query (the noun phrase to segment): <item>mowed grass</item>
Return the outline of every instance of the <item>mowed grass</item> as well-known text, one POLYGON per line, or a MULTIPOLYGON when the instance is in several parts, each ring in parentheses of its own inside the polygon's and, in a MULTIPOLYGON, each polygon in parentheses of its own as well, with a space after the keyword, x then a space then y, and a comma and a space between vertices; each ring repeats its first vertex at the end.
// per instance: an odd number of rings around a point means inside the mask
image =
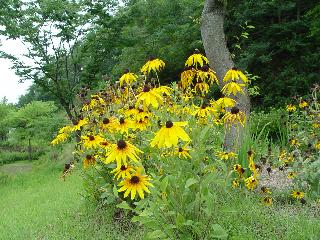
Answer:
MULTIPOLYGON (((82 188, 82 180, 79 172, 75 172, 67 177, 65 182, 59 179, 61 172, 56 168, 51 168, 47 169, 43 167, 34 167, 32 172, 21 173, 17 175, 8 177, 0 183, 0 239, 6 240, 33 239, 135 239, 139 239, 139 229, 133 228, 129 222, 113 222, 113 210, 101 209, 97 210, 94 204, 90 204, 81 196, 82 188)), ((3 173, 0 178, 4 179, 3 173)))

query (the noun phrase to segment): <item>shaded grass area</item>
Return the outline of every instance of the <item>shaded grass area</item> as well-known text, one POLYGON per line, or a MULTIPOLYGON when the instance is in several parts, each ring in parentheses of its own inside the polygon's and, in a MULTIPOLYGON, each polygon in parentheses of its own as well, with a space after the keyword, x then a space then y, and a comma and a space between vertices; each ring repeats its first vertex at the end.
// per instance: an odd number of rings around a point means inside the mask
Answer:
POLYGON ((275 197, 274 204, 271 206, 264 206, 260 201, 256 194, 236 191, 224 195, 219 201, 216 206, 216 218, 213 220, 223 226, 229 233, 230 239, 235 240, 280 240, 316 240, 320 239, 320 221, 319 206, 316 206, 314 202, 308 203, 304 205, 297 201, 290 201, 275 197))
POLYGON ((95 206, 81 197, 82 181, 80 174, 76 172, 68 176, 65 182, 59 179, 60 173, 57 169, 43 169, 43 167, 35 167, 36 169, 31 172, 8 177, 5 183, 0 183, 0 207, 1 211, 0 224, 0 239, 6 240, 33 239, 135 239, 139 239, 138 229, 133 228, 129 222, 125 221, 113 223, 113 210, 97 210, 95 206))

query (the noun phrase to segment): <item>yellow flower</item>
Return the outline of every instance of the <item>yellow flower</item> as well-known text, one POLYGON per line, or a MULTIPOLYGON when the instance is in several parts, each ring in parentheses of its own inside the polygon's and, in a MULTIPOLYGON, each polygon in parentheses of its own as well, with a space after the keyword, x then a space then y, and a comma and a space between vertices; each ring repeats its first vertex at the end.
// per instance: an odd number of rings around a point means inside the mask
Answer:
POLYGON ((220 160, 226 160, 233 159, 237 157, 237 154, 233 152, 218 151, 216 154, 216 156, 220 158, 220 160))
POLYGON ((187 60, 185 64, 187 66, 195 66, 197 67, 198 63, 199 64, 201 68, 204 64, 205 63, 207 64, 208 63, 208 59, 204 56, 202 55, 198 49, 196 49, 194 53, 194 54, 191 55, 187 60))
POLYGON ((238 93, 240 93, 244 94, 244 92, 242 88, 243 86, 244 88, 245 84, 242 84, 234 82, 230 82, 228 83, 222 88, 221 92, 226 95, 229 96, 232 94, 235 95, 238 93))
POLYGON ((296 106, 295 106, 291 104, 289 104, 289 106, 288 104, 286 108, 288 112, 295 112, 296 110, 296 106))
POLYGON ((195 78, 196 74, 196 72, 194 68, 192 67, 186 67, 184 71, 181 74, 181 80, 182 88, 185 89, 191 86, 194 78, 195 78))
POLYGON ((199 81, 195 84, 194 89, 195 93, 201 93, 202 97, 203 96, 209 92, 209 85, 207 83, 200 80, 201 81, 199 81))
POLYGON ((116 126, 116 130, 120 132, 121 134, 126 133, 128 134, 129 133, 129 129, 134 129, 135 127, 135 125, 133 121, 129 119, 124 119, 126 118, 121 117, 117 125, 116 126))
POLYGON ((219 98, 215 103, 222 108, 228 108, 232 107, 231 108, 235 106, 236 105, 236 101, 231 98, 225 97, 221 97, 223 98, 219 98))
POLYGON ((320 140, 319 138, 315 144, 315 148, 318 150, 320 150, 320 140))
POLYGON ((258 180, 252 176, 249 177, 245 179, 245 184, 248 189, 252 191, 254 190, 254 189, 258 184, 258 180))
POLYGON ((141 131, 146 130, 149 125, 150 127, 150 122, 148 117, 145 117, 144 121, 143 119, 141 119, 135 122, 135 129, 137 129, 141 131))
POLYGON ((226 125, 229 127, 233 124, 236 123, 240 123, 243 127, 246 121, 246 115, 242 112, 237 107, 233 107, 230 112, 227 112, 223 117, 223 119, 226 125))
POLYGON ((261 187, 261 189, 262 193, 267 194, 271 194, 272 193, 270 189, 267 187, 261 187))
POLYGON ((82 127, 87 124, 88 124, 88 119, 86 118, 82 119, 81 119, 75 123, 73 128, 72 131, 80 130, 81 128, 82 127))
POLYGON ((248 81, 248 78, 237 68, 235 67, 231 69, 227 71, 227 72, 223 80, 223 82, 234 81, 241 80, 245 83, 249 82, 248 81))
POLYGON ((100 124, 100 130, 107 130, 111 133, 113 133, 117 126, 117 119, 115 117, 112 117, 108 118, 104 118, 100 124))
POLYGON ((125 191, 124 195, 125 199, 131 192, 131 199, 132 201, 135 197, 137 192, 141 199, 144 199, 144 192, 150 193, 148 186, 154 186, 148 181, 152 180, 146 175, 142 175, 140 174, 140 170, 138 170, 133 176, 129 177, 128 177, 119 183, 118 186, 123 186, 117 191, 119 192, 123 192, 125 191))
POLYGON ((90 155, 87 155, 85 159, 83 161, 83 166, 85 169, 89 167, 90 165, 94 165, 96 164, 96 160, 94 156, 90 155))
POLYGON ((305 193, 300 191, 295 191, 297 190, 293 191, 292 190, 291 196, 294 198, 298 199, 302 199, 305 195, 305 193))
POLYGON ((164 68, 165 67, 165 63, 161 60, 153 57, 150 57, 148 62, 141 68, 141 72, 146 75, 147 73, 148 75, 151 71, 158 72, 164 68))
POLYGON ((288 175, 289 180, 290 179, 294 179, 296 177, 296 173, 294 172, 289 172, 288 175))
POLYGON ((192 158, 190 154, 189 153, 190 149, 187 147, 187 143, 185 146, 181 147, 178 148, 176 154, 177 154, 179 158, 183 158, 187 159, 188 158, 192 158))
POLYGON ((217 83, 218 85, 218 80, 215 74, 215 72, 206 65, 202 65, 204 66, 200 69, 202 70, 197 71, 198 75, 198 76, 201 80, 210 84, 211 86, 213 83, 217 83))
POLYGON ((52 145, 56 145, 60 143, 65 141, 69 136, 69 135, 65 133, 61 133, 57 135, 51 142, 52 145))
POLYGON ((300 145, 299 141, 295 138, 291 138, 293 139, 290 139, 290 145, 295 147, 299 147, 300 145))
POLYGON ((201 104, 203 105, 200 107, 193 105, 193 108, 195 108, 195 110, 192 114, 192 115, 202 118, 206 118, 212 116, 210 115, 216 113, 216 109, 213 108, 205 104, 201 104))
POLYGON ((61 128, 58 133, 60 134, 63 133, 68 133, 72 132, 74 127, 70 126, 65 126, 61 128))
POLYGON ((163 99, 159 92, 158 91, 153 89, 151 90, 149 86, 145 85, 142 92, 136 97, 138 98, 136 104, 137 107, 142 103, 145 110, 147 109, 149 105, 150 105, 155 108, 157 108, 159 107, 159 103, 161 104, 163 103, 163 99))
POLYGON ((234 188, 234 189, 239 187, 240 185, 240 181, 238 179, 234 179, 232 182, 232 188, 234 188))
POLYGON ((108 154, 107 152, 107 158, 105 159, 105 163, 107 164, 112 162, 115 161, 117 162, 117 166, 118 168, 122 166, 123 165, 127 166, 127 160, 131 160, 137 162, 141 159, 138 157, 138 153, 143 153, 143 152, 133 145, 123 140, 119 140, 116 144, 112 144, 112 145, 108 154))
POLYGON ((133 82, 137 80, 138 76, 136 74, 132 73, 127 69, 124 72, 124 73, 119 80, 120 82, 120 87, 125 83, 129 85, 133 82))
POLYGON ((306 101, 302 100, 301 102, 300 100, 299 107, 299 108, 303 109, 307 107, 308 105, 308 103, 306 101))
POLYGON ((243 167, 239 164, 235 164, 233 167, 234 171, 237 172, 240 177, 242 177, 242 176, 245 171, 243 167))
POLYGON ((82 141, 81 141, 83 145, 84 148, 87 149, 97 148, 100 147, 100 143, 104 141, 104 139, 99 135, 88 135, 86 136, 82 136, 82 141))
POLYGON ((273 201, 272 197, 268 196, 266 196, 262 199, 262 203, 267 206, 271 206, 273 202, 273 201))
POLYGON ((110 172, 115 174, 115 178, 116 176, 118 181, 119 178, 125 179, 126 178, 131 178, 131 174, 135 171, 135 168, 131 166, 127 165, 129 166, 121 165, 122 166, 118 167, 112 171, 110 172))
POLYGON ((190 137, 187 134, 183 129, 182 127, 187 125, 187 122, 177 122, 167 121, 165 126, 160 129, 156 134, 154 138, 151 142, 151 146, 154 147, 156 146, 160 148, 165 147, 177 146, 180 138, 183 141, 191 141, 190 137))

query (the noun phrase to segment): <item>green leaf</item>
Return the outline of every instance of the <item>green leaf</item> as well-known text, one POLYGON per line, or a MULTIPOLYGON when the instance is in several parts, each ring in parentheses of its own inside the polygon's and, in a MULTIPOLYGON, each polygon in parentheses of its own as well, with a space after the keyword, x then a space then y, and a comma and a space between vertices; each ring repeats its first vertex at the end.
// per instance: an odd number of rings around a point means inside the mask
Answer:
POLYGON ((148 233, 147 236, 149 239, 163 239, 167 236, 160 230, 155 230, 155 231, 148 233))
POLYGON ((114 195, 117 197, 120 196, 118 194, 118 190, 116 186, 117 185, 114 185, 113 190, 114 195))
POLYGON ((190 178, 186 181, 185 188, 188 188, 194 184, 198 182, 198 180, 194 178, 190 178))
POLYGON ((165 192, 167 188, 168 184, 168 177, 167 176, 160 182, 159 186, 162 192, 165 192))
POLYGON ((210 235, 212 238, 223 239, 227 239, 228 235, 227 231, 222 227, 218 224, 213 224, 211 227, 211 231, 210 235))
POLYGON ((181 226, 184 225, 185 221, 185 218, 183 216, 183 214, 182 216, 179 212, 176 218, 176 224, 177 226, 181 226))
POLYGON ((124 201, 123 202, 115 206, 118 208, 130 210, 134 210, 128 205, 128 203, 124 201))

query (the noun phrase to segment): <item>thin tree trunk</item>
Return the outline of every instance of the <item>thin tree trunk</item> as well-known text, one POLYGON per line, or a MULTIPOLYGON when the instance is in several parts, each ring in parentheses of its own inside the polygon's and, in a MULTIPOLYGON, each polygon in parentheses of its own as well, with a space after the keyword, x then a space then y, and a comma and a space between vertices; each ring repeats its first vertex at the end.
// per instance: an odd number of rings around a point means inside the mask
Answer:
MULTIPOLYGON (((224 23, 225 11, 223 3, 216 0, 206 0, 202 14, 201 32, 203 44, 205 49, 206 55, 208 58, 210 66, 217 74, 219 81, 220 88, 222 88, 224 84, 222 81, 227 71, 234 67, 234 63, 232 59, 226 43, 224 29, 224 23)), ((234 150, 241 146, 241 141, 243 129, 239 123, 226 130, 225 141, 224 145, 227 150, 234 150)), ((250 109, 250 101, 248 93, 245 88, 245 94, 239 94, 232 98, 237 101, 237 107, 246 114, 248 120, 250 109)))

